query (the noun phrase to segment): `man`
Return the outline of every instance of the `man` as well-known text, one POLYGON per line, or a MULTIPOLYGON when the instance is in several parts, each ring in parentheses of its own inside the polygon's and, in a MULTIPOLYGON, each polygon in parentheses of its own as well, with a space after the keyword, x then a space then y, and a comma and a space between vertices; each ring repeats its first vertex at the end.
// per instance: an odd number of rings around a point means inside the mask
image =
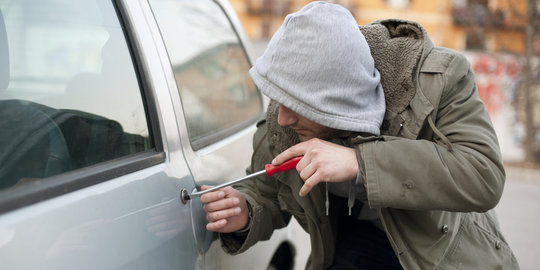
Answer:
POLYGON ((307 267, 313 269, 514 269, 519 267, 500 231, 492 208, 497 204, 502 193, 505 177, 496 136, 484 106, 478 97, 470 65, 462 55, 448 49, 434 47, 424 29, 416 23, 402 20, 382 20, 359 28, 351 14, 341 6, 323 2, 312 2, 299 11, 288 16, 250 72, 253 79, 263 93, 272 99, 265 121, 260 122, 254 138, 254 152, 250 172, 261 170, 266 163, 279 164, 295 156, 303 156, 296 169, 269 177, 261 177, 251 182, 207 194, 201 197, 209 222, 207 230, 219 232, 224 249, 231 254, 243 252, 258 241, 268 239, 274 229, 286 226, 293 215, 310 235, 312 252, 307 267))

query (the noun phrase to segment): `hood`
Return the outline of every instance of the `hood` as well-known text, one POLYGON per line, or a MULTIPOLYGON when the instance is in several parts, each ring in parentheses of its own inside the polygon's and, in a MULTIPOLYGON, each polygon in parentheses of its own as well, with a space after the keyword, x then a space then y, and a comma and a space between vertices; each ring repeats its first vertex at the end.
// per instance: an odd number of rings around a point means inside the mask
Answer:
POLYGON ((342 6, 325 2, 311 2, 299 11, 288 15, 279 30, 275 33, 263 55, 256 62, 250 73, 254 81, 262 92, 267 96, 306 118, 324 126, 336 129, 359 132, 364 132, 378 135, 385 111, 383 90, 380 81, 380 73, 375 67, 374 61, 362 32, 358 31, 358 25, 349 11, 342 6))

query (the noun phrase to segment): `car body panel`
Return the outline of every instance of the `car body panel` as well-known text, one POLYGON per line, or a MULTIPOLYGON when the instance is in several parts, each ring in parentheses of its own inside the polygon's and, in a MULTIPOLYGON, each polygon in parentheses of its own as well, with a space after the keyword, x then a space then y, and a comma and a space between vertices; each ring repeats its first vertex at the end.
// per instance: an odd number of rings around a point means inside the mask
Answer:
POLYGON ((159 165, 96 185, 14 211, 0 216, 1 239, 0 258, 4 269, 151 269, 155 263, 169 269, 181 265, 187 269, 195 269, 197 253, 194 249, 182 248, 187 244, 194 245, 194 241, 189 208, 182 205, 176 191, 181 181, 191 181, 187 168, 183 169, 187 175, 182 180, 167 176, 164 172, 164 165, 159 165), (167 221, 175 227, 170 228, 150 221, 166 214, 167 221))

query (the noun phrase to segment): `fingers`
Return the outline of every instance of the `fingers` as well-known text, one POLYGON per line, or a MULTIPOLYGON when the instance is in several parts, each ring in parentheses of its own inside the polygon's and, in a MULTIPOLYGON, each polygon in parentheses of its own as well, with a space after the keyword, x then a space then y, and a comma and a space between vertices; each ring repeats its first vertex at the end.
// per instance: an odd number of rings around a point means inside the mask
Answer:
MULTIPOLYGON (((205 204, 221 200, 224 198, 231 197, 235 191, 235 189, 231 187, 225 187, 212 192, 211 192, 201 195, 200 199, 203 204, 205 204)), ((200 190, 205 190, 211 188, 210 186, 203 185, 200 190)))
POLYGON ((231 208, 218 211, 209 212, 208 211, 206 216, 208 221, 210 222, 214 222, 218 221, 222 219, 227 219, 232 217, 237 216, 241 213, 241 208, 239 207, 233 207, 235 208, 231 208))
POLYGON ((324 177, 318 172, 317 172, 313 174, 306 180, 305 181, 302 187, 299 192, 299 195, 302 197, 307 195, 317 184, 321 182, 327 182, 325 181, 324 181, 324 177))
POLYGON ((218 220, 223 219, 229 218, 240 214, 241 208, 239 207, 240 201, 239 197, 227 196, 232 194, 235 190, 231 188, 225 188, 217 191, 208 193, 206 197, 201 196, 201 200, 204 204, 203 209, 207 214, 207 218, 209 222, 214 222, 218 220))
POLYGON ((297 144, 289 148, 278 155, 272 160, 272 164, 274 165, 278 165, 294 157, 299 156, 303 156, 307 153, 308 153, 313 143, 319 141, 318 139, 313 139, 308 141, 297 144))
POLYGON ((304 184, 300 190, 299 195, 303 197, 309 193, 312 189, 316 185, 321 182, 328 182, 329 180, 326 176, 325 171, 322 169, 319 161, 310 159, 310 157, 306 157, 300 165, 300 161, 298 165, 297 164, 297 169, 302 180, 304 180, 304 184))
POLYGON ((303 155, 302 159, 297 164, 296 168, 302 180, 304 180, 304 184, 299 193, 300 196, 304 196, 311 191, 314 186, 322 182, 343 182, 352 180, 356 177, 358 170, 358 162, 355 149, 336 144, 326 141, 318 139, 312 139, 300 143, 289 148, 278 155, 272 162, 274 165, 278 165, 291 158, 296 156, 303 155))
POLYGON ((227 224, 227 220, 223 219, 215 222, 208 223, 206 227, 207 230, 210 231, 220 232, 221 231, 225 228, 227 224))
POLYGON ((305 181, 311 177, 317 170, 317 168, 310 158, 311 157, 305 156, 307 157, 303 157, 297 165, 296 168, 301 178, 305 181))
MULTIPOLYGON (((212 222, 214 220, 222 218, 226 218, 229 216, 224 214, 229 212, 223 211, 224 210, 236 207, 240 202, 238 198, 234 197, 226 198, 227 192, 221 189, 216 191, 205 194, 200 197, 201 201, 204 205, 203 207, 204 211, 212 214, 208 214, 211 218, 207 219, 212 222)), ((206 185, 201 188, 203 190, 208 188, 206 185)))
POLYGON ((216 201, 207 203, 203 206, 204 211, 207 212, 211 212, 218 211, 231 208, 236 207, 240 204, 240 202, 239 198, 233 197, 231 198, 225 198, 221 200, 216 201))
MULTIPOLYGON (((204 204, 219 200, 225 197, 226 195, 226 193, 222 190, 224 189, 220 189, 218 190, 201 195, 200 198, 201 202, 204 204)), ((201 190, 205 190, 210 188, 210 186, 203 185, 201 188, 201 190)))
POLYGON ((272 161, 272 165, 278 165, 294 157, 299 156, 304 156, 303 160, 307 156, 318 154, 320 152, 319 149, 323 148, 329 145, 329 143, 323 140, 316 138, 303 142, 299 143, 287 149, 281 153, 276 156, 272 161))
MULTIPOLYGON (((207 231, 224 232, 226 233, 236 231, 246 226, 248 219, 248 211, 246 199, 242 193, 231 187, 227 187, 201 195, 200 199, 203 204, 203 209, 206 213, 206 217, 209 223, 207 225, 207 231)), ((200 189, 205 190, 211 187, 207 186, 204 186, 200 189)))

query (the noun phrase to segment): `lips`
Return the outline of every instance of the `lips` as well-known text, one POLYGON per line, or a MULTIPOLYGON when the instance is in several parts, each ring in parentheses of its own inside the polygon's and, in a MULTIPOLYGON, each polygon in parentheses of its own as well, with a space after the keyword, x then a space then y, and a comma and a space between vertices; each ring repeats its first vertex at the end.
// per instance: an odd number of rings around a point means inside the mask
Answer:
POLYGON ((296 126, 288 126, 293 129, 298 136, 303 137, 309 136, 309 135, 311 131, 308 129, 300 126, 294 125, 296 126))
POLYGON ((308 130, 301 128, 294 128, 293 126, 293 129, 295 132, 301 134, 299 133, 304 133, 308 130))

